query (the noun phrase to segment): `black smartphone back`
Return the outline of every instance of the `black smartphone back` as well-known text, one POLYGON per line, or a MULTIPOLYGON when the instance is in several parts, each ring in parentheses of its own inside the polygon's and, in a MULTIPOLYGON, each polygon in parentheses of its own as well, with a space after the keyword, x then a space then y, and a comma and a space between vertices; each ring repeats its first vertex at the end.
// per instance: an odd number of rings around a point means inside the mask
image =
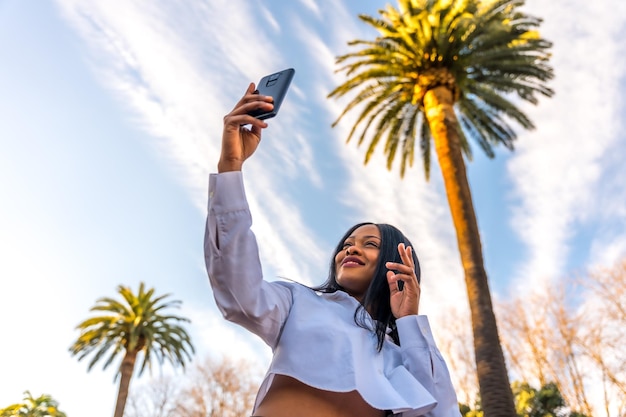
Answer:
POLYGON ((290 84, 294 76, 295 71, 292 67, 263 77, 258 83, 256 92, 261 95, 272 96, 274 101, 274 105, 273 110, 269 111, 257 110, 250 112, 249 114, 261 120, 267 119, 276 116, 284 99, 290 84))

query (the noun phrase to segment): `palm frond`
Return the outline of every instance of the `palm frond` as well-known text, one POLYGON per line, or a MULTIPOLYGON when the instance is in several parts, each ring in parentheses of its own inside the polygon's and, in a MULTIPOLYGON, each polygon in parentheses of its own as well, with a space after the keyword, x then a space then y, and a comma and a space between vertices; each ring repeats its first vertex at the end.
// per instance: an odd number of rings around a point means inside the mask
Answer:
POLYGON ((423 97, 431 89, 445 87, 451 91, 459 126, 459 139, 464 154, 470 159, 472 155, 469 138, 478 144, 488 156, 494 157, 493 147, 501 144, 512 150, 517 134, 508 121, 513 121, 525 129, 533 129, 533 124, 511 99, 514 95, 532 104, 537 104, 540 96, 550 97, 555 93, 546 83, 553 78, 553 70, 549 63, 551 43, 540 36, 537 30, 542 20, 520 12, 525 0, 398 0, 398 8, 388 5, 376 16, 358 15, 362 21, 376 30, 380 36, 372 40, 356 40, 348 43, 353 50, 337 57, 338 71, 346 74, 347 79, 330 93, 329 97, 339 98, 351 94, 351 99, 332 125, 337 126, 347 113, 358 109, 359 113, 349 133, 347 141, 357 134, 357 127, 361 128, 358 145, 368 140, 364 163, 368 162, 381 139, 385 138, 386 167, 391 170, 394 158, 401 158, 399 175, 403 176, 407 165, 411 166, 417 132, 426 173, 429 178, 431 134, 424 117, 423 97), (404 106, 414 106, 411 112, 404 106))

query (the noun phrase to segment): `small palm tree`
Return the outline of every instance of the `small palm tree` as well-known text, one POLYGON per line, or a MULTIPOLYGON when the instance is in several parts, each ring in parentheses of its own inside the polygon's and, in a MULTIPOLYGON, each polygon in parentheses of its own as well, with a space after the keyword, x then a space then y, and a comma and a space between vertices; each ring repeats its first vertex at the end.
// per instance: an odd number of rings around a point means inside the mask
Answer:
POLYGON ((154 289, 146 290, 142 281, 137 294, 133 293, 129 287, 118 286, 118 293, 123 297, 123 303, 111 298, 100 298, 90 310, 106 313, 85 320, 76 327, 82 333, 70 348, 71 355, 78 355, 79 361, 90 354, 95 353, 88 366, 88 372, 101 359, 108 354, 102 369, 106 369, 120 354, 122 359, 114 379, 121 375, 114 417, 122 417, 128 395, 130 382, 139 353, 143 353, 143 361, 139 372, 140 376, 146 367, 151 369, 153 358, 157 359, 160 365, 166 360, 175 365, 180 365, 184 368, 186 360, 190 360, 194 350, 187 332, 177 322, 190 322, 188 319, 172 315, 164 315, 161 311, 171 307, 179 308, 181 302, 177 300, 164 302, 170 294, 154 297, 154 289))
POLYGON ((330 93, 328 97, 339 97, 356 92, 333 126, 349 111, 357 108, 361 111, 348 137, 348 141, 354 136, 358 127, 363 127, 358 142, 360 146, 368 132, 373 130, 365 156, 366 164, 382 139, 389 170, 396 158, 400 159, 400 176, 404 175, 406 167, 413 164, 416 145, 420 148, 427 180, 430 174, 431 140, 434 144, 445 186, 465 275, 472 320, 477 370, 483 408, 487 416, 515 416, 514 404, 496 324, 483 258, 479 232, 467 177, 464 156, 471 160, 470 137, 490 158, 495 155, 493 147, 499 145, 512 149, 516 134, 506 118, 527 129, 534 127, 528 117, 516 106, 515 96, 536 105, 538 95, 551 96, 554 92, 544 84, 554 76, 548 62, 551 43, 541 38, 536 30, 541 21, 518 10, 525 0, 398 0, 399 10, 390 5, 380 11, 381 19, 363 15, 358 16, 380 33, 376 40, 356 40, 349 44, 359 50, 338 57, 339 71, 345 71, 348 79, 330 93))
POLYGON ((25 402, 11 405, 8 407, 0 410, 0 417, 66 417, 66 414, 58 409, 58 402, 56 401, 49 395, 44 394, 36 398, 34 398, 30 392, 26 391, 24 394, 24 401, 25 402))

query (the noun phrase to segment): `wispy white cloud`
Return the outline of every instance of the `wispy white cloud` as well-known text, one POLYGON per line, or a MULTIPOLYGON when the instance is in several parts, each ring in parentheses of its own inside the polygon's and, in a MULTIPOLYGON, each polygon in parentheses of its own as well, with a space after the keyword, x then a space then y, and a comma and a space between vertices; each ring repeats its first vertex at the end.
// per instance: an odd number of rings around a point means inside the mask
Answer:
POLYGON ((319 5, 313 0, 300 0, 300 3, 307 9, 312 12, 319 19, 321 15, 321 11, 319 5))
MULTIPOLYGON (((260 75, 274 71, 283 59, 272 43, 269 35, 248 4, 242 1, 222 1, 207 3, 188 3, 175 10, 165 3, 148 5, 137 2, 126 2, 113 12, 106 2, 81 2, 70 0, 58 0, 66 17, 78 30, 90 48, 97 72, 105 82, 132 111, 138 123, 159 140, 155 144, 176 175, 190 190, 193 199, 202 211, 205 207, 207 176, 218 160, 223 115, 229 111, 247 86, 245 78, 256 80, 260 75)), ((255 228, 263 244, 263 253, 269 266, 293 270, 303 263, 291 246, 301 249, 309 240, 295 237, 315 235, 298 220, 294 202, 279 189, 284 180, 276 169, 263 169, 269 166, 291 167, 291 171, 302 170, 303 166, 295 164, 293 155, 285 155, 285 149, 296 146, 299 155, 311 155, 310 145, 298 135, 294 135, 277 125, 271 141, 265 141, 256 165, 251 163, 247 170, 253 174, 248 177, 254 186, 247 191, 255 209, 255 228)), ((286 123, 297 118, 297 106, 281 109, 281 117, 286 123)), ((315 262, 319 256, 314 248, 309 248, 310 262, 315 262)), ((315 171, 308 161, 304 166, 304 174, 315 171)), ((319 185, 320 179, 312 175, 313 181, 319 185)))
POLYGON ((510 161, 508 171, 514 186, 514 193, 520 204, 514 211, 514 227, 529 249, 529 261, 519 268, 518 278, 523 281, 530 279, 538 283, 547 278, 554 279, 564 273, 577 225, 586 222, 592 213, 597 211, 597 202, 605 187, 602 175, 604 161, 616 147, 620 125, 621 99, 615 93, 624 74, 624 45, 619 35, 624 26, 626 13, 616 11, 615 7, 625 8, 616 2, 594 3, 573 0, 565 3, 528 2, 528 11, 545 19, 541 31, 543 36, 554 42, 552 63, 555 68, 556 77, 552 85, 556 92, 555 98, 543 100, 539 106, 527 111, 538 127, 536 131, 521 135, 517 148, 510 161))
MULTIPOLYGON (((601 266, 609 266, 613 265, 618 261, 624 258, 626 251, 626 238, 622 230, 622 233, 618 235, 611 233, 607 233, 597 238, 593 243, 591 247, 591 260, 590 267, 601 266)), ((622 222, 626 223, 626 215, 621 218, 622 222)))
POLYGON ((274 31, 277 33, 281 33, 281 29, 280 25, 275 18, 272 12, 268 7, 264 7, 263 5, 260 5, 261 13, 263 17, 274 31))

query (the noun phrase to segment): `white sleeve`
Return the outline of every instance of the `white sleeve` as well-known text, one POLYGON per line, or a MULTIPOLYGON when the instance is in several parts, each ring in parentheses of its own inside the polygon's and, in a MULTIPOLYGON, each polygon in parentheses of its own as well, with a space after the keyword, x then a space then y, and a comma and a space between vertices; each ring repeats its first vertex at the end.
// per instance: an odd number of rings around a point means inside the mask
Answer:
POLYGON ((396 320, 402 355, 404 365, 407 369, 429 392, 437 400, 437 406, 424 415, 431 417, 461 417, 456 395, 447 366, 433 339, 427 316, 421 315, 411 315, 396 320))
POLYGON ((225 318, 242 326, 262 338, 273 349, 278 341, 282 327, 288 315, 292 302, 292 295, 289 288, 278 283, 266 282, 263 278, 256 238, 251 230, 252 220, 245 193, 241 172, 229 172, 218 174, 211 174, 209 180, 208 216, 206 226, 204 244, 205 261, 215 300, 219 309, 225 318))

